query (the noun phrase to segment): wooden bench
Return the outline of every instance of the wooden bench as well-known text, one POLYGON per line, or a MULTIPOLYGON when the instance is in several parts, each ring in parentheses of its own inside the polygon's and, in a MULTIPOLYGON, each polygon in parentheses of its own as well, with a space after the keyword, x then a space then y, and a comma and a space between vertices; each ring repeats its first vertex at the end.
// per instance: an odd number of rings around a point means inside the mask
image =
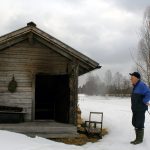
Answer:
POLYGON ((24 117, 25 113, 24 113, 22 108, 18 107, 4 106, 0 106, 0 123, 17 123, 22 122, 24 121, 24 117))
POLYGON ((24 117, 25 113, 24 112, 20 112, 6 111, 0 111, 0 123, 17 123, 24 122, 24 117))

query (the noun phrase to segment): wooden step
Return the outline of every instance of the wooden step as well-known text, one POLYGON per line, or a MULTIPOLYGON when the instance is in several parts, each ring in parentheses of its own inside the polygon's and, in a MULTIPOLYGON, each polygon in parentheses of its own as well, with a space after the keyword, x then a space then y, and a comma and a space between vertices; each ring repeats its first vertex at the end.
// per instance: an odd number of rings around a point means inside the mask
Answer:
POLYGON ((46 138, 59 138, 72 137, 76 137, 78 136, 77 129, 75 125, 61 123, 53 122, 26 122, 26 123, 8 124, 0 124, 0 130, 5 130, 20 133, 33 137, 38 136, 46 138))

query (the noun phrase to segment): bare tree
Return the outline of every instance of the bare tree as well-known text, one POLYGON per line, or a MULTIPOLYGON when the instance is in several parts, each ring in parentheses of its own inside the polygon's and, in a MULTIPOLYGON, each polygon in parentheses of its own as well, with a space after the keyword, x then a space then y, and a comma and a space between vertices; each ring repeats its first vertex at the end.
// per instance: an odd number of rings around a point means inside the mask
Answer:
POLYGON ((104 77, 106 88, 106 92, 109 93, 112 83, 112 74, 110 70, 107 70, 105 73, 105 79, 104 77))
POLYGON ((140 39, 138 47, 139 51, 139 56, 138 60, 136 64, 137 64, 137 70, 141 72, 143 76, 143 80, 148 83, 149 87, 150 85, 150 7, 148 7, 145 12, 143 22, 143 24, 141 32, 141 41, 140 39))
POLYGON ((121 74, 118 72, 116 72, 114 76, 114 86, 116 90, 116 95, 121 94, 122 94, 122 88, 123 78, 122 74, 121 74))
POLYGON ((112 72, 109 70, 108 69, 105 73, 105 82, 106 86, 110 86, 112 83, 112 72))
POLYGON ((82 87, 82 92, 89 95, 97 95, 101 94, 100 86, 101 82, 101 81, 98 75, 89 74, 89 75, 86 82, 82 87))
POLYGON ((117 96, 129 96, 127 95, 131 92, 131 88, 129 79, 128 79, 120 73, 118 72, 116 72, 112 78, 111 82, 112 81, 111 85, 108 85, 109 90, 107 91, 108 93, 109 94, 117 96))
POLYGON ((87 79, 85 84, 81 87, 78 88, 80 89, 78 89, 80 93, 83 93, 89 95, 105 95, 106 91, 105 88, 106 90, 105 85, 105 83, 101 81, 100 77, 97 75, 89 74, 88 78, 87 79))

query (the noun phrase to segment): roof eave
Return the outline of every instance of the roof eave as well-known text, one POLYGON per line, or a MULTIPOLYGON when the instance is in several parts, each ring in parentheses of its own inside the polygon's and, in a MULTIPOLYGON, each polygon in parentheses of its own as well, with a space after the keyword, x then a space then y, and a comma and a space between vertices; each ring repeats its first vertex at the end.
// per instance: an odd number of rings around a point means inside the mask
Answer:
MULTIPOLYGON (((9 45, 5 43, 9 43, 11 44, 11 42, 10 41, 16 38, 29 33, 30 32, 31 32, 39 36, 43 39, 50 43, 51 43, 60 48, 61 48, 61 50, 70 55, 89 68, 90 69, 85 69, 87 70, 83 72, 86 73, 95 69, 100 69, 101 67, 97 62, 88 57, 76 50, 62 42, 55 38, 43 31, 36 27, 36 26, 33 22, 29 22, 26 27, 22 28, 12 32, 0 37, 0 49, 3 49, 5 46, 9 45)), ((20 41, 19 39, 18 42, 20 41)))

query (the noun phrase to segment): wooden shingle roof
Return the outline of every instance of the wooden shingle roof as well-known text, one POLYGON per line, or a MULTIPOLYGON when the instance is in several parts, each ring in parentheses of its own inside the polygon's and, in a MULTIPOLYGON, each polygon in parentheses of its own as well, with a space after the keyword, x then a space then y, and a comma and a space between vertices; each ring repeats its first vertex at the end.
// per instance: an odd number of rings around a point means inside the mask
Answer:
POLYGON ((62 42, 50 35, 36 27, 36 24, 32 22, 28 22, 27 26, 13 32, 12 32, 0 37, 0 50, 2 50, 13 45, 23 41, 27 39, 28 38, 29 40, 33 38, 37 40, 47 46, 51 48, 62 55, 63 56, 69 59, 70 61, 75 60, 77 60, 74 62, 79 64, 79 75, 81 75, 98 68, 101 68, 101 66, 99 66, 99 63, 86 56, 73 48, 62 42))

